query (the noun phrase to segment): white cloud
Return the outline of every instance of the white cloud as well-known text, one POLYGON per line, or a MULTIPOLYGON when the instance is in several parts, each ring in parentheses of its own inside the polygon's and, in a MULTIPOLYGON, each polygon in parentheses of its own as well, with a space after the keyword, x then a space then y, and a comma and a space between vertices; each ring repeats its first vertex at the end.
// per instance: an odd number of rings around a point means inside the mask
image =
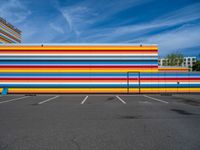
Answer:
MULTIPOLYGON (((158 43, 160 50, 162 55, 165 55, 174 51, 180 51, 187 48, 188 48, 189 51, 189 48, 196 47, 200 46, 200 35, 199 37, 200 30, 200 26, 199 24, 197 25, 190 25, 182 27, 178 29, 173 30, 168 32, 164 32, 156 35, 150 36, 145 37, 142 39, 141 40, 148 43, 158 43)), ((200 50, 196 53, 198 54, 200 51, 200 50)))
POLYGON ((200 8, 199 10, 200 6, 200 3, 194 3, 196 4, 192 4, 177 10, 170 13, 166 15, 162 16, 157 19, 158 20, 154 22, 154 24, 158 23, 159 25, 166 26, 170 26, 184 23, 192 21, 199 19, 200 19, 200 8))
POLYGON ((93 1, 88 0, 81 2, 80 2, 74 5, 69 6, 65 7, 58 6, 58 10, 60 11, 62 15, 65 19, 69 26, 71 31, 82 38, 80 40, 84 38, 80 35, 83 33, 92 31, 91 26, 97 24, 102 21, 103 21, 108 18, 117 13, 130 7, 132 7, 146 3, 153 0, 139 1, 141 0, 129 0, 125 2, 121 0, 117 1, 106 1, 106 5, 104 1, 93 1))
POLYGON ((8 19, 8 21, 13 23, 16 24, 20 23, 26 19, 31 12, 24 6, 26 5, 24 5, 19 1, 21 0, 4 0, 6 1, 2 1, 0 7, 0 16, 1 16, 6 19, 8 19))
POLYGON ((63 16, 68 24, 70 31, 74 33, 78 36, 80 33, 80 31, 92 23, 91 19, 89 18, 95 17, 95 13, 92 13, 92 10, 86 7, 77 5, 78 6, 69 7, 65 7, 60 9, 60 11, 63 16))
POLYGON ((173 51, 175 51, 193 47, 200 46, 200 35, 199 37, 200 29, 200 25, 194 22, 200 20, 200 3, 196 3, 185 7, 167 14, 159 17, 152 21, 148 23, 137 24, 112 28, 107 28, 90 31, 89 34, 83 39, 88 42, 92 41, 97 43, 100 42, 107 43, 105 42, 136 43, 149 43, 158 44, 160 48, 160 54, 164 55, 173 51), (162 31, 162 29, 166 29, 172 26, 172 29, 162 31), (154 32, 157 31, 157 33, 154 32))
MULTIPOLYGON (((194 21, 198 19, 200 19, 200 3, 196 3, 185 7, 167 14, 159 17, 152 21, 147 23, 143 23, 131 25, 124 26, 113 28, 107 29, 107 34, 110 33, 110 36, 107 36, 103 39, 100 40, 105 41, 116 41, 121 37, 125 37, 130 34, 135 35, 135 37, 144 35, 152 31, 155 31, 159 29, 162 29, 179 25, 186 24, 192 21, 194 21)), ((126 40, 127 39, 123 40, 126 41, 126 40)))
POLYGON ((50 27, 57 32, 62 34, 65 33, 64 28, 63 30, 62 26, 58 26, 57 24, 51 23, 50 22, 50 27))
POLYGON ((140 0, 131 0, 123 1, 125 0, 110 1, 112 0, 104 1, 98 1, 84 0, 73 5, 63 6, 55 6, 61 15, 51 19, 47 18, 41 19, 44 22, 40 22, 41 26, 35 23, 31 19, 27 19, 31 12, 21 0, 2 0, 0 7, 0 15, 6 18, 10 22, 19 25, 23 31, 24 42, 38 43, 45 42, 78 42, 101 43, 137 43, 154 43, 159 45, 161 54, 163 55, 170 52, 192 47, 200 46, 200 36, 197 35, 200 33, 200 25, 194 22, 199 22, 200 16, 200 3, 195 3, 166 14, 160 16, 151 21, 129 25, 121 25, 128 22, 125 20, 116 26, 107 27, 103 26, 96 27, 99 23, 106 22, 116 14, 129 8, 153 1, 153 0, 142 1, 140 0))

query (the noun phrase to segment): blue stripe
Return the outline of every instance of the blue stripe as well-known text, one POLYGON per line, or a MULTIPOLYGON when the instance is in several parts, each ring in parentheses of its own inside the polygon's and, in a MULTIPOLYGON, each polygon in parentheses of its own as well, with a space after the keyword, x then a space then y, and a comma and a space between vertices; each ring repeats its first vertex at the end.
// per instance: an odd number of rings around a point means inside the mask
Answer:
POLYGON ((147 87, 148 88, 149 87, 153 87, 151 88, 156 87, 163 88, 167 88, 170 87, 168 88, 173 87, 175 88, 178 87, 176 88, 181 87, 189 87, 187 88, 192 87, 200 87, 200 84, 140 84, 140 87, 144 88, 147 87))
POLYGON ((173 84, 169 84, 163 85, 165 84, 160 85, 156 84, 151 85, 147 84, 143 84, 139 86, 139 84, 130 84, 128 87, 127 84, 94 84, 96 85, 88 84, 57 84, 0 84, 0 87, 21 87, 19 88, 25 87, 23 88, 28 87, 26 88, 31 87, 53 87, 57 88, 61 87, 72 88, 80 88, 84 87, 99 88, 99 87, 104 88, 102 87, 109 88, 121 88, 119 87, 125 88, 129 87, 130 88, 151 88, 155 87, 164 88, 183 88, 200 87, 200 84, 184 84, 180 86, 180 85, 173 84))
POLYGON ((114 61, 116 60, 108 61, 96 61, 90 60, 92 61, 0 61, 0 64, 16 64, 14 65, 21 64, 35 64, 39 65, 52 64, 60 64, 58 65, 65 64, 91 64, 89 65, 94 64, 152 64, 157 65, 157 61, 151 60, 153 61, 136 61, 138 60, 134 61, 114 61))

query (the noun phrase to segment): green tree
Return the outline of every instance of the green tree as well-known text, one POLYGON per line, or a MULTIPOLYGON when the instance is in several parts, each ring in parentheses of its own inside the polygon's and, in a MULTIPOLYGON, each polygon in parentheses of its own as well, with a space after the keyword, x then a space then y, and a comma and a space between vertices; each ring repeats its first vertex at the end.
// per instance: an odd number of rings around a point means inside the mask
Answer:
POLYGON ((197 61, 193 66, 193 68, 192 66, 193 71, 200 71, 200 61, 197 61))
POLYGON ((184 56, 180 53, 176 52, 178 53, 172 53, 167 55, 166 60, 166 65, 169 66, 181 66, 183 62, 184 56))

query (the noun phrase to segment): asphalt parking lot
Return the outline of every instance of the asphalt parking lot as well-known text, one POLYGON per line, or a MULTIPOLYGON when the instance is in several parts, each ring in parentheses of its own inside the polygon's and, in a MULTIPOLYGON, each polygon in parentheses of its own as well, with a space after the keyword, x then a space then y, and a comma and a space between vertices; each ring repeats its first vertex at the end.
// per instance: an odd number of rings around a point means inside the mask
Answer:
POLYGON ((38 95, 34 96, 18 95, 9 95, 0 97, 0 150, 86 150, 161 150, 200 150, 200 94, 184 94, 164 96, 159 95, 38 95))

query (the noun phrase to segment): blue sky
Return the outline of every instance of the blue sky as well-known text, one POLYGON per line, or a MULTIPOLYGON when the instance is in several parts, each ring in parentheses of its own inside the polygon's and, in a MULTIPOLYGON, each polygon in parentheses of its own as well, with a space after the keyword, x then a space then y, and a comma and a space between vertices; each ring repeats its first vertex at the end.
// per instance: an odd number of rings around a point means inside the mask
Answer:
POLYGON ((180 52, 185 55, 196 56, 200 53, 200 0, 1 0, 0 11, 0 16, 12 23, 23 32, 23 43, 135 43, 158 44, 160 56, 164 56, 172 52, 180 52))

